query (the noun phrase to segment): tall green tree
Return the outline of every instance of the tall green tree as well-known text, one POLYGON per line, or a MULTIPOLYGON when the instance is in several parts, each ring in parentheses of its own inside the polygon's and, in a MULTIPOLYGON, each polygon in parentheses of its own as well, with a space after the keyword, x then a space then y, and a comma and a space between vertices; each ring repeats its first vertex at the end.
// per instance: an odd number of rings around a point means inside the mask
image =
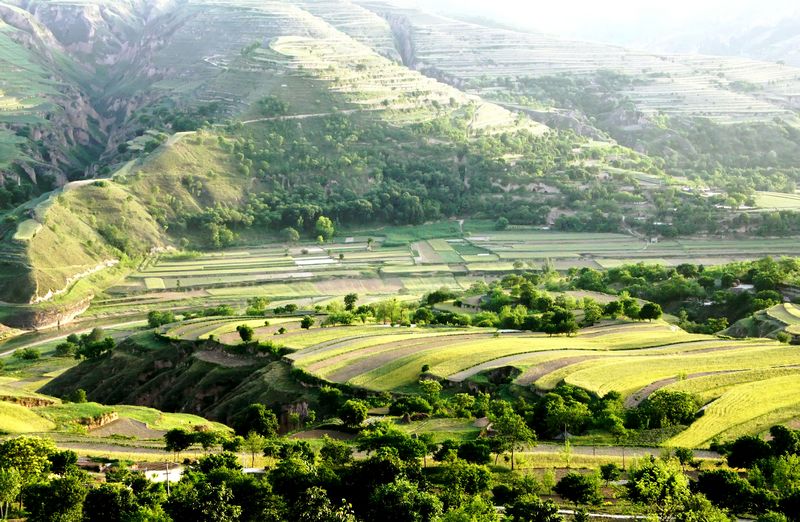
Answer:
POLYGON ((255 467, 255 456, 263 451, 268 446, 268 439, 262 435, 254 431, 250 431, 244 439, 243 443, 243 447, 251 456, 251 467, 255 467))
POLYGON ((254 403, 249 405, 234 423, 237 433, 245 435, 251 432, 257 433, 268 438, 276 437, 278 430, 278 421, 275 414, 263 404, 258 403, 254 403))
POLYGON ((348 426, 354 427, 358 427, 367 419, 368 413, 367 405, 362 401, 355 399, 349 399, 340 408, 338 413, 343 422, 348 426))
POLYGON ((626 486, 628 498, 634 502, 646 507, 661 520, 669 521, 682 511, 690 496, 688 480, 676 461, 665 461, 651 457, 637 462, 630 469, 626 486))
POLYGON ((596 476, 592 474, 582 474, 575 472, 569 472, 556 484, 554 491, 563 498, 572 502, 577 506, 587 504, 598 505, 602 500, 600 493, 599 483, 596 476))
POLYGON ((196 481, 182 481, 174 487, 171 495, 164 506, 166 512, 175 520, 179 520, 183 522, 237 522, 242 511, 242 507, 233 503, 234 496, 229 486, 224 482, 217 484, 211 484, 204 477, 196 481))
POLYGON ((27 521, 32 522, 81 522, 83 518, 83 504, 88 492, 87 476, 77 473, 54 479, 49 482, 39 482, 26 487, 23 491, 25 506, 29 514, 27 521))
POLYGON ((316 222, 315 226, 315 230, 319 236, 320 236, 326 241, 331 239, 334 235, 335 229, 332 220, 324 216, 319 216, 316 222))
POLYGON ((527 425, 524 419, 519 415, 513 411, 509 411, 500 416, 492 418, 492 427, 496 434, 495 438, 499 444, 498 448, 498 452, 510 451, 511 455, 511 469, 513 470, 515 466, 514 457, 516 451, 522 449, 526 446, 534 444, 536 440, 536 435, 527 425))
POLYGON ((0 442, 0 469, 15 469, 20 475, 24 484, 29 484, 39 478, 49 469, 50 463, 49 459, 57 450, 52 440, 35 437, 18 437, 0 442))
POLYGON ((5 520, 8 518, 9 510, 12 503, 17 500, 22 490, 23 484, 23 479, 20 473, 14 468, 0 468, 0 519, 5 520))

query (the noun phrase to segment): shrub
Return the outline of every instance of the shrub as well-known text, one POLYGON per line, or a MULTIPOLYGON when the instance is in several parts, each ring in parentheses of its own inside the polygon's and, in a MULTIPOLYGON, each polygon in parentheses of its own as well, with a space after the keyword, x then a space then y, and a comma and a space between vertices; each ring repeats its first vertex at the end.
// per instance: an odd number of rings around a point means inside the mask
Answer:
POLYGON ((29 361, 36 360, 40 359, 41 353, 35 348, 25 348, 20 350, 15 351, 13 355, 16 358, 29 361))

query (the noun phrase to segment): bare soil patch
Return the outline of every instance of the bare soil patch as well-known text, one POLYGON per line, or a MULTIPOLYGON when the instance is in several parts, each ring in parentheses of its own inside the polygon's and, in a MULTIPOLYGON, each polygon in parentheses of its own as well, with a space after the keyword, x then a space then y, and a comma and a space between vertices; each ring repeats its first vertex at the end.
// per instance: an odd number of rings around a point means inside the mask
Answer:
POLYGON ((255 358, 238 356, 219 351, 202 351, 192 354, 198 359, 225 367, 237 367, 250 366, 256 364, 258 362, 255 358))
POLYGON ((95 437, 107 437, 115 435, 130 437, 134 437, 138 439, 159 439, 163 437, 166 432, 164 431, 150 429, 146 424, 140 421, 125 418, 121 418, 109 423, 99 428, 90 431, 89 435, 95 437))

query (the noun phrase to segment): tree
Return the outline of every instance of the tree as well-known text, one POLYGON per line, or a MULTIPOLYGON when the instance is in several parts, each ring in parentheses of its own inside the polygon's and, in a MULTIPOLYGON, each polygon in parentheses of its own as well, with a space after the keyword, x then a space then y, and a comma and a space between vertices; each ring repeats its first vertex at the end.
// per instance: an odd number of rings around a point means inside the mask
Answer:
POLYGON ((193 439, 195 443, 200 444, 204 451, 207 451, 212 448, 216 445, 222 440, 222 436, 218 433, 213 431, 201 431, 193 434, 193 439))
POLYGON ((295 229, 291 227, 285 227, 281 232, 281 236, 284 241, 290 243, 295 243, 299 241, 300 237, 299 232, 295 229))
POLYGON ((434 405, 439 402, 440 394, 443 386, 438 381, 431 379, 426 379, 418 381, 420 388, 425 399, 432 405, 434 405))
POLYGON ((756 435, 746 435, 738 438, 728 446, 727 462, 730 467, 735 468, 752 468, 758 461, 768 458, 772 455, 771 445, 756 435))
POLYGON ((76 470, 77 466, 78 456, 74 451, 68 450, 61 451, 56 451, 49 456, 50 464, 50 472, 57 475, 65 475, 76 470))
POLYGON ((330 219, 324 216, 319 216, 316 222, 315 227, 317 234, 327 241, 333 237, 335 231, 333 223, 330 219))
POLYGON ((777 456, 800 453, 800 432, 788 428, 782 425, 775 425, 770 428, 770 433, 771 439, 769 443, 773 454, 777 456))
POLYGON ((19 437, 3 441, 0 445, 0 469, 14 469, 20 474, 24 485, 30 484, 44 474, 50 465, 49 457, 56 452, 56 448, 52 440, 35 437, 19 437))
POLYGON ((500 522, 500 516, 495 509, 495 506, 489 501, 477 495, 457 508, 449 510, 440 518, 440 522, 500 522))
POLYGON ((690 494, 687 479, 675 461, 665 461, 651 457, 638 462, 629 471, 626 487, 628 496, 630 500, 648 507, 662 520, 672 520, 676 514, 681 512, 690 494))
POLYGON ((661 306, 659 304, 648 302, 642 306, 638 314, 639 319, 647 320, 651 321, 655 319, 659 319, 663 313, 661 306))
POLYGON ((541 322, 541 327, 542 331, 550 335, 566 334, 570 335, 578 330, 578 325, 572 312, 561 307, 555 307, 542 315, 541 322))
POLYGON ((510 410, 501 416, 492 419, 492 427, 496 434, 496 439, 499 444, 498 451, 504 452, 511 451, 511 469, 513 470, 515 465, 514 460, 514 456, 515 450, 521 449, 535 442, 536 438, 535 434, 529 428, 522 417, 510 410))
POLYGON ((115 520, 129 520, 138 510, 138 505, 132 489, 123 484, 117 483, 105 483, 88 491, 83 507, 84 515, 83 522, 103 522, 115 520))
POLYGON ((601 477, 605 482, 607 486, 610 482, 618 480, 621 475, 621 469, 614 463, 608 463, 600 466, 600 473, 601 477))
POLYGON ((234 424, 237 433, 244 435, 254 432, 268 438, 272 438, 276 436, 278 431, 278 421, 276 415, 263 404, 253 403, 247 407, 234 424))
POLYGON ((741 477, 734 471, 726 469, 718 469, 701 472, 696 483, 696 491, 704 495, 715 504, 736 513, 755 512, 759 509, 751 509, 754 495, 754 489, 747 480, 741 477))
POLYGON ((690 464, 694 458, 694 452, 689 448, 680 447, 675 449, 675 456, 678 460, 684 470, 686 465, 690 464))
POLYGON ((681 424, 689 425, 694 419, 699 406, 699 400, 693 395, 686 392, 674 392, 666 390, 657 390, 640 404, 636 411, 643 428, 658 428, 681 424))
POLYGON ((222 449, 228 452, 237 453, 241 451, 244 445, 244 436, 236 435, 225 439, 222 443, 222 449))
POLYGON ((87 396, 85 390, 79 388, 70 394, 69 395, 69 400, 70 402, 82 404, 87 402, 87 396))
POLYGON ((506 508, 506 517, 509 522, 562 522, 563 518, 558 513, 558 506, 550 500, 542 500, 534 494, 526 494, 518 498, 506 508))
POLYGON ((157 310, 153 310, 148 313, 148 324, 150 328, 155 328, 167 324, 175 322, 175 315, 171 312, 162 312, 157 310))
POLYGON ((636 319, 640 319, 640 314, 641 308, 637 301, 633 299, 628 299, 624 304, 624 313, 628 318, 636 320, 636 319))
POLYGON ((264 436, 254 431, 250 431, 244 439, 242 446, 247 452, 251 454, 251 467, 255 467, 255 458, 256 454, 260 454, 267 446, 269 440, 264 436))
POLYGON ((390 522, 432 522, 438 519, 442 512, 442 503, 435 495, 422 491, 414 484, 405 479, 399 479, 397 481, 379 486, 372 495, 370 502, 374 515, 369 519, 390 522))
POLYGON ((324 435, 322 439, 323 444, 320 450, 320 455, 323 461, 331 465, 338 466, 343 466, 352 462, 352 457, 353 451, 352 447, 345 442, 333 439, 326 435, 324 435))
POLYGON ((108 336, 98 340, 95 340, 96 332, 102 332, 102 330, 95 328, 89 336, 82 336, 81 341, 75 354, 75 358, 97 359, 114 349, 115 345, 115 341, 112 337, 108 336))
POLYGON ((426 443, 420 437, 414 438, 391 425, 384 422, 377 422, 370 425, 359 434, 356 440, 358 450, 369 452, 375 451, 379 452, 388 451, 404 462, 413 462, 425 456, 429 449, 426 443))
POLYGON ((179 520, 183 522, 234 522, 238 520, 242 511, 242 507, 233 503, 234 495, 227 483, 213 484, 204 479, 195 482, 189 481, 182 481, 174 487, 171 495, 164 505, 164 509, 173 520, 179 520))
POLYGON ((248 325, 244 324, 242 325, 237 325, 236 329, 243 343, 248 343, 252 341, 254 336, 254 329, 248 325))
POLYGON ((300 324, 301 328, 305 329, 309 329, 314 325, 315 321, 315 319, 311 316, 306 315, 302 319, 300 324))
POLYGON ((173 452, 177 454, 189 448, 193 444, 194 440, 193 434, 192 434, 181 428, 175 428, 166 432, 163 437, 165 442, 165 447, 166 451, 173 452))
POLYGON ((572 502, 577 506, 581 504, 590 504, 597 505, 603 500, 600 494, 598 481, 596 475, 586 475, 574 472, 569 472, 555 486, 554 491, 563 498, 572 502))
POLYGON ((47 483, 43 482, 31 485, 24 490, 25 505, 29 514, 27 521, 32 522, 81 522, 83 512, 83 502, 89 490, 83 474, 74 474, 57 478, 47 483))
POLYGON ((584 318, 583 320, 585 325, 591 326, 601 320, 603 315, 603 309, 598 303, 594 301, 589 301, 584 306, 584 318))
POLYGON ((478 464, 489 464, 491 457, 491 447, 489 441, 482 439, 477 439, 475 440, 467 441, 459 445, 457 449, 457 457, 468 462, 478 464))
POLYGON ((362 401, 355 399, 349 399, 340 408, 338 413, 345 425, 352 427, 359 427, 367 419, 368 413, 367 405, 362 401))
POLYGON ((509 221, 508 219, 504 217, 500 217, 495 223, 495 230, 501 231, 507 229, 509 225, 509 221))
POLYGON ((300 496, 293 504, 293 509, 290 510, 290 520, 297 522, 357 522, 350 506, 348 505, 338 507, 333 505, 326 491, 319 487, 313 487, 306 490, 300 496))
POLYGON ((458 507, 471 498, 482 493, 488 489, 491 481, 491 474, 485 466, 467 463, 460 460, 455 460, 443 465, 442 483, 447 487, 442 496, 446 508, 458 507))
POLYGON ((264 296, 255 296, 257 297, 247 298, 247 304, 246 315, 259 316, 264 315, 267 311, 270 301, 268 297, 264 296))
POLYGON ((345 310, 350 311, 354 310, 356 304, 358 300, 358 295, 355 293, 348 293, 344 298, 345 310))
POLYGON ((67 341, 61 343, 56 346, 54 355, 57 357, 74 357, 78 349, 78 345, 67 341))
POLYGON ((604 315, 608 315, 611 319, 615 319, 622 314, 624 309, 622 304, 618 301, 611 301, 605 305, 604 310, 604 315))
POLYGON ((32 347, 19 349, 14 351, 13 356, 14 358, 29 361, 33 361, 37 360, 41 358, 41 352, 37 349, 32 347))
POLYGON ((23 479, 20 473, 14 468, 0 468, 0 518, 5 521, 8 517, 10 506, 18 497, 23 488, 23 479))

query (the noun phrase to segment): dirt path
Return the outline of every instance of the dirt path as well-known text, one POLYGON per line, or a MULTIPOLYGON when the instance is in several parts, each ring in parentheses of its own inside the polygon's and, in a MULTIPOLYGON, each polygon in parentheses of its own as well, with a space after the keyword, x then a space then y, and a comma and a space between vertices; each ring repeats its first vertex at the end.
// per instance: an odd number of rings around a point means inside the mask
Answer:
POLYGON ((352 114, 362 112, 368 112, 384 110, 386 109, 382 107, 374 107, 370 108, 363 108, 347 109, 331 112, 289 115, 266 117, 247 120, 239 122, 244 125, 261 122, 270 121, 280 121, 299 120, 318 117, 323 117, 342 114, 352 114))
POLYGON ((515 382, 520 385, 529 385, 548 374, 570 365, 577 364, 592 359, 600 358, 600 356, 585 355, 587 356, 579 356, 567 357, 546 362, 524 372, 521 376, 517 378, 515 382))

